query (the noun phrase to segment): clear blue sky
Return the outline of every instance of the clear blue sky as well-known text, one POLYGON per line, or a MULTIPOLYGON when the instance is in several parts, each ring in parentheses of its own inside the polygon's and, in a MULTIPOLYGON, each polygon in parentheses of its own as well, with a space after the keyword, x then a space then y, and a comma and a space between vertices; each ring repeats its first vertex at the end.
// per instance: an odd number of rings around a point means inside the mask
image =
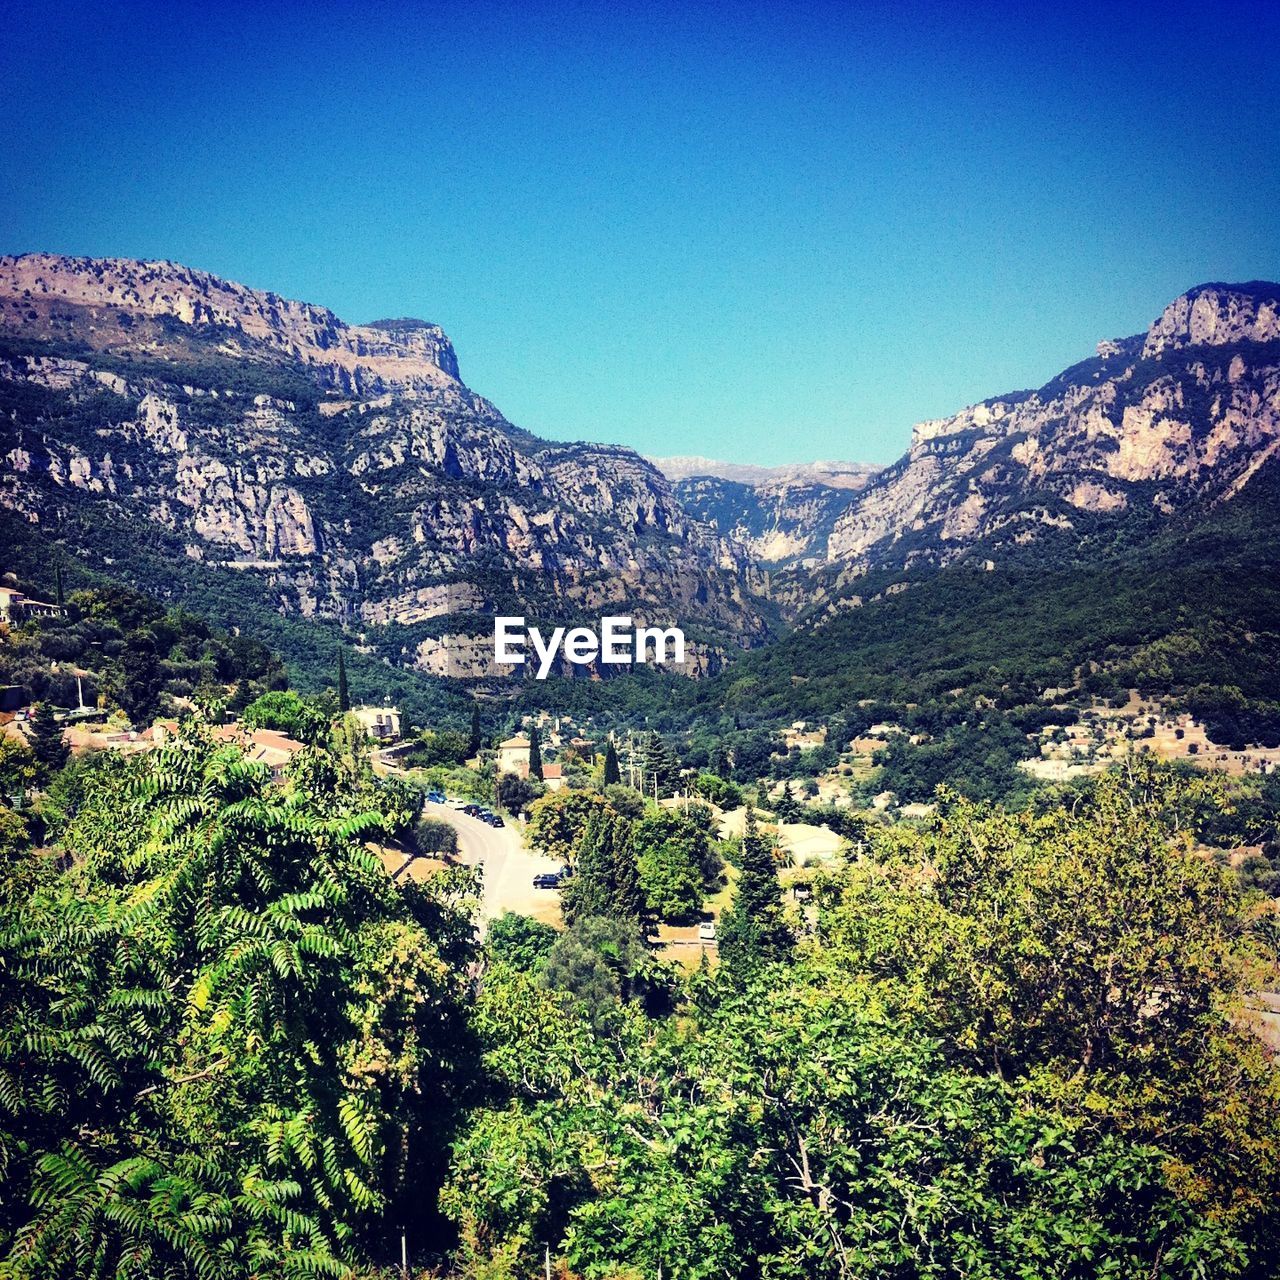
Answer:
POLYGON ((10 5, 0 46, 0 248, 168 258, 331 307, 351 321, 412 314, 442 323, 456 342, 465 380, 519 424, 544 436, 619 441, 652 453, 698 453, 763 464, 820 457, 887 461, 903 450, 911 423, 999 392, 1037 384, 1091 351, 1097 339, 1141 330, 1177 292, 1208 279, 1280 278, 1280 6, 1273 4, 1034 6, 891 4, 544 4, 277 5, 269 17, 248 6, 10 5))

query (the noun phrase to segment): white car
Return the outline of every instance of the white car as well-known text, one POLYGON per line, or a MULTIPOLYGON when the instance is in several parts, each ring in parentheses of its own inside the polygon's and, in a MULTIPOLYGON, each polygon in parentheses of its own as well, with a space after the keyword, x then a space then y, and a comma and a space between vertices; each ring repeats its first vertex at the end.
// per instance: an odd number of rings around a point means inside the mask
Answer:
POLYGON ((716 939, 716 927, 714 921, 707 921, 699 924, 698 929, 698 938, 699 942, 714 942, 716 939))

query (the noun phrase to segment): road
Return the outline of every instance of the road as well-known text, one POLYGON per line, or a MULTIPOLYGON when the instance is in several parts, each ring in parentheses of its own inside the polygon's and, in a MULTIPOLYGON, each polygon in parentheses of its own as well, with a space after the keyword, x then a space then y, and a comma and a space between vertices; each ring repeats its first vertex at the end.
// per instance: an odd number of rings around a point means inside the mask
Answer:
POLYGON ((447 822, 458 832, 460 862, 481 867, 483 876, 481 915, 482 925, 508 911, 513 911, 555 924, 560 922, 559 891, 533 889, 532 880, 539 873, 559 870, 559 862, 524 849, 520 833, 511 826, 494 828, 447 805, 427 802, 422 815, 447 822))

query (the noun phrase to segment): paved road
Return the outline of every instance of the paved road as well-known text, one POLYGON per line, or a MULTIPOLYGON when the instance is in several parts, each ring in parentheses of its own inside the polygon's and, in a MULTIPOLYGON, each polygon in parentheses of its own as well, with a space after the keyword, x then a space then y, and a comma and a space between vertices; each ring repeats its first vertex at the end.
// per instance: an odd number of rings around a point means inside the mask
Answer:
POLYGON ((460 861, 481 866, 483 874, 482 924, 508 911, 514 911, 553 923, 559 923, 559 892, 552 890, 537 890, 532 887, 532 877, 542 872, 558 870, 558 862, 525 850, 520 833, 511 826, 495 828, 448 806, 429 802, 424 806, 423 815, 448 822, 458 832, 460 861))

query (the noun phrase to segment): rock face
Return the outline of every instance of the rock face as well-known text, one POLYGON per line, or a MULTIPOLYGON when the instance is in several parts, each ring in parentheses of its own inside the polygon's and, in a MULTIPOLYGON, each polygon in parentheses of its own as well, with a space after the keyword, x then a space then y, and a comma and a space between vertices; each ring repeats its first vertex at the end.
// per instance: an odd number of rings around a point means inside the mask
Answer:
POLYGON ((810 564, 825 557, 827 544, 837 518, 849 507, 850 490, 820 484, 783 481, 750 484, 709 476, 695 476, 674 483, 676 496, 690 513, 728 538, 761 569, 810 564))
MULTIPOLYGON (((1173 301, 1145 335, 1099 343, 1097 354, 1038 389, 1001 396, 915 428, 907 454, 885 470, 837 462, 768 470, 693 458, 648 461, 626 448, 544 442, 520 430, 462 383, 452 345, 437 326, 405 318, 352 327, 324 309, 246 288, 175 264, 32 256, 0 258, 0 504, 38 529, 81 530, 75 553, 141 564, 159 578, 197 561, 217 600, 252 582, 252 607, 342 622, 389 662, 488 679, 486 652, 495 612, 566 623, 627 611, 641 624, 683 625, 691 642, 689 672, 714 671, 730 652, 768 639, 767 616, 847 606, 893 588, 899 567, 945 563, 974 551, 984 565, 1123 531, 1134 537, 1194 503, 1229 501, 1280 447, 1280 285, 1204 285, 1173 301), (863 588, 861 576, 882 569, 888 581, 863 588)), ((180 596, 174 579, 143 584, 180 596)))
POLYGON ((1068 370, 1038 391, 1011 394, 974 405, 949 418, 917 425, 907 454, 876 477, 835 520, 825 549, 828 560, 844 568, 867 569, 902 563, 947 562, 980 542, 995 550, 1097 531, 1100 519, 1154 520, 1196 502, 1228 498, 1275 452, 1280 435, 1280 285, 1202 285, 1172 302, 1144 336, 1100 343, 1097 356, 1068 370))
POLYGON ((825 557, 827 542, 837 517, 849 506, 851 495, 865 489, 880 469, 868 463, 819 462, 770 468, 745 464, 727 463, 700 457, 650 458, 673 483, 676 495, 689 513, 730 539, 761 569, 800 564, 825 557))
POLYGON ((74 258, 45 254, 0 257, 0 322, 4 327, 66 332, 101 349, 137 346, 139 335, 132 332, 138 320, 157 322, 162 333, 165 321, 217 333, 227 355, 250 354, 259 346, 282 353, 314 371, 325 384, 360 395, 393 388, 436 388, 458 383, 459 371, 452 345, 438 326, 415 320, 382 321, 366 326, 347 325, 326 309, 242 286, 168 261, 74 258))
POLYGON ((0 378, 6 410, 0 445, 6 460, 0 503, 45 528, 76 520, 87 526, 131 530, 138 545, 160 538, 176 557, 255 579, 281 613, 333 619, 359 630, 388 660, 453 674, 488 675, 475 657, 489 645, 495 612, 564 621, 626 611, 642 623, 681 624, 692 639, 690 672, 714 670, 726 652, 768 636, 745 554, 686 513, 660 471, 626 448, 542 442, 513 426, 461 382, 452 346, 439 328, 409 319, 350 327, 324 309, 277 298, 176 265, 36 256, 0 259, 0 378))

